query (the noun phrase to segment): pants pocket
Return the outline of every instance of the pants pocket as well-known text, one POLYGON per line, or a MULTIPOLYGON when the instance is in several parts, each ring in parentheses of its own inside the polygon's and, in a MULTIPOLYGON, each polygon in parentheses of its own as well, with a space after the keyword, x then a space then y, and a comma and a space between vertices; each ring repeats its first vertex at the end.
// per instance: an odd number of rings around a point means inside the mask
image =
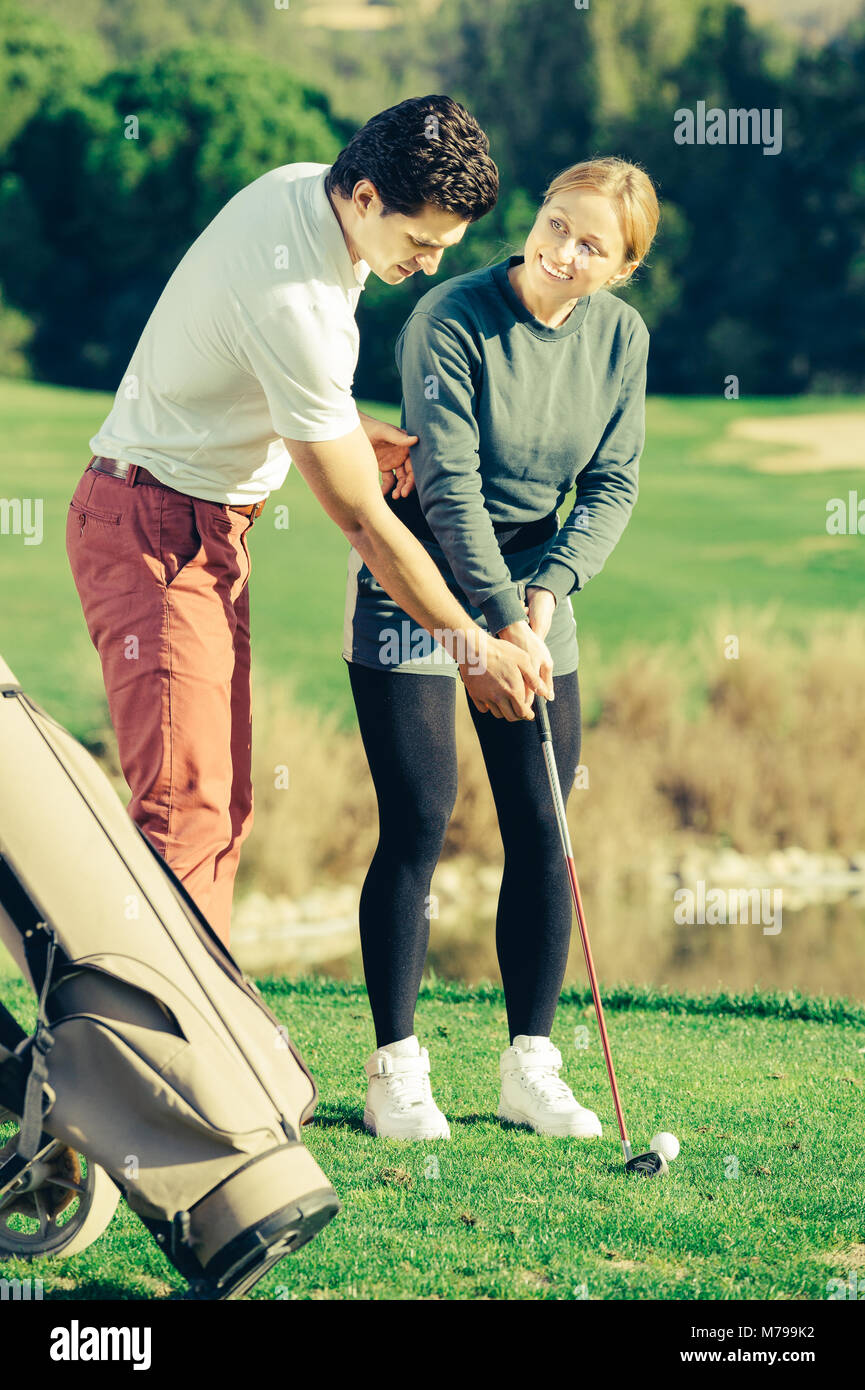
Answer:
POLYGON ((101 480, 99 475, 88 469, 79 481, 70 503, 70 519, 83 531, 89 522, 99 526, 118 527, 123 519, 123 493, 113 488, 107 495, 103 489, 97 490, 96 484, 101 480))
POLYGON ((82 584, 87 584, 93 576, 127 561, 125 514, 126 499, 122 490, 96 488, 100 476, 92 472, 85 472, 78 484, 69 506, 66 523, 66 549, 75 582, 80 594, 82 584))
POLYGON ((162 493, 160 497, 159 557, 164 573, 166 587, 170 587, 182 570, 194 562, 204 549, 202 538, 197 525, 193 499, 183 495, 162 493))

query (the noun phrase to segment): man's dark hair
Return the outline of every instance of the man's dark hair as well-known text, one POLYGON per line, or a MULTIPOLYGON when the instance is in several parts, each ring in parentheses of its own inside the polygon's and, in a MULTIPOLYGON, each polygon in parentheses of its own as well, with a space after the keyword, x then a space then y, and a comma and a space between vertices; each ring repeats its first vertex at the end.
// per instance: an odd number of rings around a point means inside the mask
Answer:
POLYGON ((427 203, 474 223, 494 207, 498 194, 498 169, 489 154, 489 140, 472 115, 461 105, 444 94, 408 99, 372 117, 352 138, 333 163, 326 186, 350 199, 357 182, 365 178, 373 183, 382 201, 385 215, 394 213, 415 216, 427 203))

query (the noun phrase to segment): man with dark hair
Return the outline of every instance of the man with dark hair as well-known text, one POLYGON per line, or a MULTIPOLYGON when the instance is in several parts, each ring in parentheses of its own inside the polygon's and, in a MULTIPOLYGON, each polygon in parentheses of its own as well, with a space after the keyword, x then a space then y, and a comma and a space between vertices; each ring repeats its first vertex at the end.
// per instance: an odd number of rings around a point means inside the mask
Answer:
POLYGON ((357 183, 366 179, 375 186, 385 216, 397 213, 412 218, 429 204, 466 222, 475 222, 494 207, 498 193, 498 171, 489 154, 489 141, 475 119, 458 103, 445 95, 410 99, 371 118, 335 159, 325 181, 328 191, 350 201, 357 183), (406 138, 407 121, 412 137, 406 138))
POLYGON ((248 533, 270 493, 283 484, 291 461, 388 593, 456 659, 471 696, 511 720, 531 716, 532 691, 552 694, 539 672, 548 655, 542 642, 531 655, 479 628, 454 598, 427 552, 387 506, 375 463, 396 495, 410 491, 409 449, 416 437, 359 413, 351 394, 359 344, 354 312, 369 269, 393 285, 421 269, 433 275, 443 254, 497 199, 497 174, 485 136, 468 112, 444 95, 407 101, 374 116, 331 166, 296 164, 275 168, 239 192, 208 225, 177 266, 143 331, 108 417, 90 443, 94 456, 76 488, 67 519, 67 550, 91 637, 99 653, 133 818, 176 872, 226 944, 236 863, 252 818, 248 533))

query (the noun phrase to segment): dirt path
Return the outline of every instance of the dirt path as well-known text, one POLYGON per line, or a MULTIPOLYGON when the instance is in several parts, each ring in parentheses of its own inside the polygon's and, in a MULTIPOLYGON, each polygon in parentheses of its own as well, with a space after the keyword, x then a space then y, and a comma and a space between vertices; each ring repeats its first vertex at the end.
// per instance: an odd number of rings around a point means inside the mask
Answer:
POLYGON ((865 465, 865 413, 851 412, 823 413, 739 420, 729 426, 722 445, 725 461, 729 461, 731 444, 738 442, 780 446, 779 451, 762 454, 748 462, 758 471, 773 473, 796 473, 841 470, 862 470, 865 465))

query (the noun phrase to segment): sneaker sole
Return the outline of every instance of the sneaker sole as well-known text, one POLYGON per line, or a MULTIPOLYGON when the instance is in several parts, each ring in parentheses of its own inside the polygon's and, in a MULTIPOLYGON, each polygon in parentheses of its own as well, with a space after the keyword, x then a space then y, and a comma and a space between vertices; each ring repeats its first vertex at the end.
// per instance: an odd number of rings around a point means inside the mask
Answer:
POLYGON ((411 1134, 379 1136, 375 1121, 370 1112, 364 1111, 363 1121, 365 1130, 375 1137, 382 1137, 396 1139, 410 1142, 415 1141, 424 1142, 436 1139, 450 1139, 451 1137, 449 1125, 445 1124, 444 1129, 438 1128, 411 1134))
POLYGON ((530 1118, 516 1111, 511 1111, 500 1105, 497 1113, 499 1119, 517 1125, 530 1128, 533 1132, 550 1137, 577 1137, 587 1139, 602 1138, 602 1131, 595 1129, 587 1131, 570 1127, 560 1129, 546 1128, 541 1127, 530 1118))

